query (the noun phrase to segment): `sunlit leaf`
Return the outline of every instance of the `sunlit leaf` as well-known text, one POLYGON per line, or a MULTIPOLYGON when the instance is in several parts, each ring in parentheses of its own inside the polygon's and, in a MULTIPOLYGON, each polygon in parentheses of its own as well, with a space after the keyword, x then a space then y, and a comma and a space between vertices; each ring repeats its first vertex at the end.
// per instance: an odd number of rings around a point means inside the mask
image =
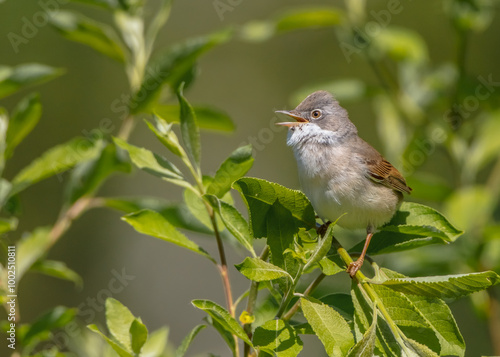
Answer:
POLYGON ((0 99, 16 92, 28 86, 39 84, 48 81, 61 75, 64 72, 60 69, 36 63, 31 63, 29 64, 21 64, 14 67, 0 66, 0 99))
POLYGON ((232 183, 243 176, 249 171, 253 164, 254 160, 252 156, 252 145, 246 145, 237 149, 231 154, 229 158, 225 160, 217 171, 211 184, 208 186, 207 193, 214 195, 220 198, 224 196, 231 188, 232 183))
POLYGON ((237 270, 250 280, 255 281, 267 281, 277 279, 283 277, 287 277, 292 280, 292 277, 289 273, 282 269, 270 263, 266 262, 259 258, 254 258, 246 257, 243 262, 235 266, 237 270))
POLYGON ((86 17, 78 13, 64 10, 58 10, 50 13, 49 19, 51 24, 67 39, 84 44, 109 57, 121 63, 125 62, 125 56, 119 39, 113 28, 107 25, 86 17))
POLYGON ((128 351, 132 351, 132 340, 130 330, 132 324, 135 318, 128 308, 116 299, 108 298, 105 303, 106 311, 106 323, 110 333, 116 341, 128 351))
POLYGON ((68 142, 56 146, 48 150, 17 174, 12 181, 13 187, 10 194, 13 195, 42 180, 52 176, 57 175, 71 168, 77 164, 95 157, 100 150, 100 147, 90 140, 82 138, 76 138, 68 142))
POLYGON ((129 333, 130 333, 131 345, 132 349, 136 354, 140 353, 142 348, 147 340, 148 336, 148 331, 146 327, 139 319, 135 318, 130 326, 129 333))
POLYGON ((17 250, 16 263, 17 261, 16 278, 19 282, 23 276, 40 258, 46 254, 51 245, 50 227, 39 227, 29 234, 23 237, 17 244, 17 250))
POLYGON ((10 231, 16 230, 18 223, 18 219, 15 217, 11 217, 7 218, 0 218, 0 235, 10 231))
POLYGON ((349 326, 339 313, 330 307, 323 304, 312 302, 304 298, 300 298, 301 304, 304 315, 314 331, 323 344, 328 355, 340 357, 346 356, 349 350, 354 344, 354 339, 349 326))
POLYGON ((108 338, 105 334, 103 334, 95 324, 92 324, 87 326, 90 330, 100 335, 113 349, 118 355, 120 357, 134 357, 134 354, 130 351, 129 351, 124 347, 112 339, 108 338))
POLYGON ((268 321, 256 328, 253 337, 254 346, 259 348, 260 351, 264 351, 272 354, 278 357, 294 357, 299 355, 303 348, 303 342, 292 327, 286 322, 282 320, 273 319, 268 321))
POLYGON ((187 153, 193 163, 198 167, 200 166, 201 152, 200 135, 196 115, 193 108, 183 95, 181 86, 177 92, 177 96, 180 108, 180 126, 182 139, 187 153))
POLYGON ((190 240, 180 232, 161 215, 157 212, 145 209, 140 211, 123 216, 122 219, 134 227, 138 232, 164 240, 190 250, 203 256, 204 256, 213 261, 215 260, 204 250, 195 243, 190 240))
POLYGON ((246 343, 251 346, 253 346, 247 335, 244 331, 240 324, 229 314, 229 312, 217 304, 209 300, 193 300, 192 303, 195 307, 200 309, 208 313, 213 319, 218 321, 226 330, 237 336, 246 343))
POLYGON ((373 315, 373 320, 369 328, 364 334, 362 338, 349 352, 348 357, 370 357, 374 356, 375 343, 376 339, 377 313, 377 309, 375 305, 373 315))
MULTIPOLYGON (((411 202, 404 202, 389 223, 382 227, 374 235, 368 250, 368 254, 382 254, 412 249, 431 244, 446 244, 454 241, 464 232, 454 227, 441 213, 427 206, 411 202)), ((364 243, 362 242, 349 250, 354 252, 361 251, 364 243)))

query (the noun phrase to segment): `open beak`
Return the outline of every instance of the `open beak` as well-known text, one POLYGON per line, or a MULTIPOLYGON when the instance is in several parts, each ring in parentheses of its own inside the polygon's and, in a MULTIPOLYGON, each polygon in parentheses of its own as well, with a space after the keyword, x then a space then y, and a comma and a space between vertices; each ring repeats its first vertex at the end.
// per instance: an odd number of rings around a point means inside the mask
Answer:
POLYGON ((275 123, 275 125, 277 125, 291 127, 303 124, 309 122, 305 118, 301 117, 298 113, 293 110, 292 111, 278 110, 279 111, 275 111, 275 113, 281 113, 286 115, 296 120, 296 122, 287 122, 275 123))

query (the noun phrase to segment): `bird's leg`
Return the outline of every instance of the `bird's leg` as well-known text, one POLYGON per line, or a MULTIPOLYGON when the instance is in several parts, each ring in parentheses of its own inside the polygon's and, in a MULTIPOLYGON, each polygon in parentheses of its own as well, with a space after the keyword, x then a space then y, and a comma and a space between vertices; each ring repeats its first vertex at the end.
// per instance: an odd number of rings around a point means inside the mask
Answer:
POLYGON ((316 230, 318 235, 322 237, 323 236, 325 235, 328 228, 332 222, 330 221, 328 221, 319 226, 317 226, 316 230))
POLYGON ((360 269, 363 264, 366 253, 371 239, 373 235, 372 229, 370 226, 367 230, 367 235, 363 249, 361 254, 359 258, 355 261, 350 263, 347 269, 347 271, 351 277, 352 278, 355 276, 356 272, 360 269))

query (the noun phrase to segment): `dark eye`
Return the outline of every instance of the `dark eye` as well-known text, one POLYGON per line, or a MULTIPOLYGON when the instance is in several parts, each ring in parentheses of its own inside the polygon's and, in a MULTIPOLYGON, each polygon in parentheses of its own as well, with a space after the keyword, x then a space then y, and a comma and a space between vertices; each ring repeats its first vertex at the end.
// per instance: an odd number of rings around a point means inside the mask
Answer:
POLYGON ((321 117, 322 115, 322 111, 318 109, 316 109, 311 112, 311 116, 313 119, 317 119, 321 117))

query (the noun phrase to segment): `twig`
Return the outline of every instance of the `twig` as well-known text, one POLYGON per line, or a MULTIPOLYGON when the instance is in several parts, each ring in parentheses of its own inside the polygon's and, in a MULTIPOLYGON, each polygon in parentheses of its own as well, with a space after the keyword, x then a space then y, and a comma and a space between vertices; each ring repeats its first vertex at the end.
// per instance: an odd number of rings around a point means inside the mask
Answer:
MULTIPOLYGON (((316 288, 326 276, 324 273, 322 273, 311 282, 311 284, 307 287, 303 293, 303 297, 309 296, 316 288)), ((298 300, 287 313, 283 315, 282 319, 286 321, 291 319, 298 309, 300 305, 300 300, 298 300)))

